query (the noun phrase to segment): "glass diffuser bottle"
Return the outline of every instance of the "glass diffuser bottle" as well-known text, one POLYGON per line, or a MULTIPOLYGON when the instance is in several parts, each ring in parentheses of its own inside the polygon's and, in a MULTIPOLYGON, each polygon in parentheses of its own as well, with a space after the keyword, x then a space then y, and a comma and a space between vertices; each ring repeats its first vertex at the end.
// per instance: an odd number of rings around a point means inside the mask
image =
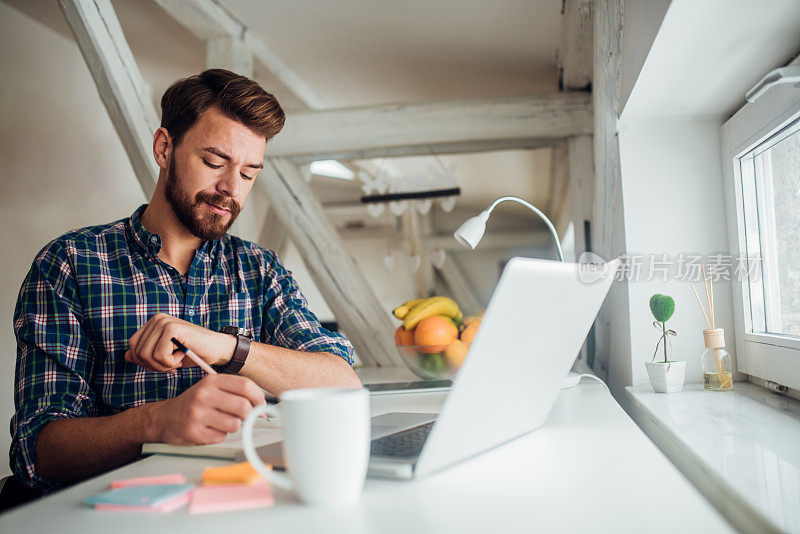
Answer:
POLYGON ((733 378, 730 354, 725 350, 724 329, 717 328, 713 329, 703 330, 704 342, 705 350, 701 358, 704 390, 709 391, 725 391, 733 389, 733 378))

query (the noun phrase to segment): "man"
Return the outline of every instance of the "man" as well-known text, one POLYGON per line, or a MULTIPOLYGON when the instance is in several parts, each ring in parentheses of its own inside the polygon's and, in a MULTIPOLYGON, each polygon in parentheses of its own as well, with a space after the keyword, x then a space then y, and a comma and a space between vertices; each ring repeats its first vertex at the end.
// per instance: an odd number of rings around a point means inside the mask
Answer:
POLYGON ((322 386, 361 387, 352 367, 352 346, 346 338, 322 328, 290 274, 271 252, 226 233, 239 213, 262 166, 266 142, 281 130, 285 117, 276 99, 253 81, 225 70, 214 69, 175 83, 162 95, 162 124, 154 134, 153 153, 160 170, 153 198, 128 218, 113 223, 74 230, 52 241, 39 253, 23 283, 13 318, 18 345, 15 398, 16 412, 11 422, 11 465, 17 479, 31 487, 47 490, 106 471, 138 457, 142 443, 203 444, 220 442, 237 429, 252 407, 265 401, 262 388, 275 395, 292 388, 322 386), (176 348, 173 337, 221 372, 208 376, 176 348))

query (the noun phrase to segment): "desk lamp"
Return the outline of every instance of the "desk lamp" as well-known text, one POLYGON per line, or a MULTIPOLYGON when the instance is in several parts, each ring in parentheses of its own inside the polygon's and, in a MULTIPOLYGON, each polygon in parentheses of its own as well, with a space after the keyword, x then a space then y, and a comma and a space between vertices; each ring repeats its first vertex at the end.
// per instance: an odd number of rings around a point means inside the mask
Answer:
POLYGON ((546 224, 555 241, 559 258, 561 262, 565 261, 561 244, 556 231, 550 220, 546 217, 544 213, 531 204, 519 198, 511 196, 505 196, 496 200, 485 210, 478 215, 471 218, 466 221, 454 232, 454 236, 457 241, 464 246, 474 250, 484 234, 486 227, 486 223, 493 209, 500 203, 504 201, 514 201, 527 207, 539 216, 546 224))
MULTIPOLYGON (((500 203, 504 201, 514 201, 527 207, 541 218, 546 224, 555 241, 559 258, 561 262, 565 261, 561 244, 556 231, 550 220, 541 211, 531 204, 519 198, 511 196, 505 196, 496 200, 485 210, 478 215, 471 218, 464 222, 454 233, 454 237, 459 243, 468 248, 474 250, 484 234, 486 227, 486 223, 493 209, 500 203)), ((577 385, 582 377, 586 377, 599 381, 605 385, 598 377, 590 374, 582 374, 570 372, 562 384, 562 389, 570 388, 577 385)))

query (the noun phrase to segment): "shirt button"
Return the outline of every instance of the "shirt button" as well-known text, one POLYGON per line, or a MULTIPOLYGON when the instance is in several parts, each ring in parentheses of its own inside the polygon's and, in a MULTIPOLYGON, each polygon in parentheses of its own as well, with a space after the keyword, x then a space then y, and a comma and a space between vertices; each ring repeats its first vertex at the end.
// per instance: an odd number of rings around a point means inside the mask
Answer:
POLYGON ((194 310, 192 309, 190 309, 188 313, 190 317, 194 315, 194 310))
POLYGON ((152 235, 154 236, 151 236, 150 241, 154 245, 158 243, 158 238, 156 235, 152 235))

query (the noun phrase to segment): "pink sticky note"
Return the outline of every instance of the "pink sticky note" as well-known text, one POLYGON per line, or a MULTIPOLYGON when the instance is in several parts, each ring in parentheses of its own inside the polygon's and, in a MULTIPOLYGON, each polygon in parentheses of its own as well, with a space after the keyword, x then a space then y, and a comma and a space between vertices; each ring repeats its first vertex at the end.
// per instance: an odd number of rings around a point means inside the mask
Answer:
POLYGON ((209 486, 197 487, 192 493, 189 508, 189 513, 206 513, 239 510, 252 508, 273 506, 274 502, 270 484, 250 486, 209 486))
POLYGON ((172 473, 163 475, 139 477, 110 482, 110 487, 114 489, 131 486, 150 485, 175 484, 182 484, 187 482, 186 477, 180 473, 172 473))
POLYGON ((164 502, 155 507, 130 505, 102 504, 95 504, 93 509, 100 511, 112 511, 135 512, 155 512, 168 513, 188 503, 190 499, 191 492, 187 492, 174 498, 164 502))

